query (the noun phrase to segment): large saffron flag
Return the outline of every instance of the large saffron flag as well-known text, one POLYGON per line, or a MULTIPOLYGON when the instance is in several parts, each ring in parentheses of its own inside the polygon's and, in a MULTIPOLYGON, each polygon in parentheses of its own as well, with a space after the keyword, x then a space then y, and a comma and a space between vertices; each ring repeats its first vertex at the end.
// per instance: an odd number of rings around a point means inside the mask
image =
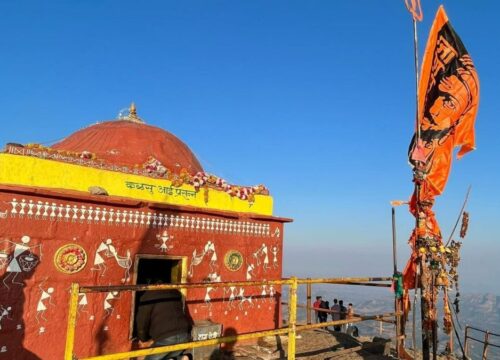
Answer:
POLYGON ((435 196, 443 193, 450 171, 454 147, 461 147, 458 153, 459 158, 475 148, 474 124, 478 107, 479 93, 479 84, 476 70, 469 55, 462 42, 452 27, 442 5, 438 10, 431 29, 423 60, 419 86, 419 124, 416 130, 420 132, 419 141, 415 135, 411 142, 409 154, 410 162, 415 166, 419 164, 419 171, 423 171, 423 178, 419 180, 420 190, 418 198, 414 193, 410 205, 410 211, 423 220, 413 232, 409 242, 413 250, 412 254, 403 272, 403 282, 406 289, 415 288, 415 276, 419 255, 416 239, 425 238, 433 238, 438 244, 442 244, 442 236, 432 208, 435 196), (419 202, 419 214, 415 213, 417 197, 419 202))
POLYGON ((475 148, 474 124, 478 107, 479 95, 479 83, 476 70, 470 57, 461 40, 451 25, 442 5, 438 10, 431 29, 423 60, 419 85, 419 121, 420 139, 417 144, 415 135, 410 146, 410 160, 414 165, 416 160, 425 165, 427 196, 440 195, 445 187, 451 167, 454 147, 461 147, 458 153, 458 158, 475 148))

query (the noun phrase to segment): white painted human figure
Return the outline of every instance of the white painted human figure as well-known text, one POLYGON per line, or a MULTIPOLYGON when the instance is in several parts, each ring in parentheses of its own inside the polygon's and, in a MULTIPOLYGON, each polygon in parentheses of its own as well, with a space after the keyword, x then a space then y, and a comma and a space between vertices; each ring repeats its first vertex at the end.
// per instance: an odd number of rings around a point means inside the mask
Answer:
POLYGON ((25 285, 21 282, 17 282, 15 281, 19 273, 24 272, 30 272, 38 263, 42 257, 42 246, 41 244, 30 246, 31 237, 25 235, 21 239, 21 243, 17 243, 10 240, 4 240, 0 242, 0 244, 5 244, 4 253, 8 253, 13 250, 13 254, 10 256, 3 282, 4 286, 8 289, 7 280, 13 275, 10 284, 25 285), (37 258, 33 251, 36 249, 38 249, 39 254, 37 258))
POLYGON ((104 301, 104 305, 105 317, 106 317, 110 316, 113 312, 114 310, 114 306, 112 302, 113 301, 117 299, 119 299, 119 292, 117 291, 111 291, 113 292, 108 292, 106 296, 104 301))
MULTIPOLYGON (((234 301, 236 297, 236 287, 234 286, 230 286, 229 288, 229 292, 228 307, 229 309, 234 308, 235 308, 234 301)), ((226 289, 224 289, 224 292, 226 292, 226 289)))
POLYGON ((28 207, 28 211, 27 216, 28 214, 28 218, 32 218, 33 214, 33 209, 35 205, 33 201, 33 200, 30 199, 29 202, 28 207))
POLYGON ((10 203, 12 207, 11 212, 11 217, 15 217, 18 212, 17 209, 17 207, 19 203, 16 199, 17 198, 13 198, 12 201, 8 202, 10 203))
POLYGON ((23 218, 26 212, 25 213, 25 208, 27 204, 25 199, 22 199, 19 205, 20 205, 21 209, 20 207, 19 213, 19 217, 23 218))
POLYGON ((269 295, 270 301, 274 301, 274 297, 276 292, 275 293, 275 289, 273 285, 271 284, 269 287, 269 295))
POLYGON ((5 318, 6 319, 12 320, 9 315, 12 309, 10 306, 6 308, 0 305, 0 331, 2 328, 2 322, 5 318))
POLYGON ((267 290, 268 285, 264 284, 265 285, 262 285, 261 297, 261 301, 264 302, 266 301, 267 293, 268 288, 267 290))
POLYGON ((246 280, 248 281, 252 280, 253 275, 253 271, 255 267, 256 266, 252 263, 250 263, 247 268, 246 275, 246 280))
POLYGON ((47 321, 47 320, 44 315, 48 305, 55 306, 51 299, 54 291, 54 287, 49 287, 46 291, 42 286, 43 282, 39 284, 40 292, 41 290, 40 298, 37 305, 37 313, 35 317, 37 321, 38 325, 40 323, 40 319, 47 321))
POLYGON ((168 242, 174 238, 174 236, 168 234, 167 230, 165 230, 160 234, 155 235, 160 242, 160 244, 156 244, 155 247, 159 248, 161 253, 162 252, 166 252, 174 247, 168 243, 168 242))
POLYGON ((215 245, 212 241, 208 241, 205 246, 204 249, 204 253, 207 254, 211 254, 210 262, 209 265, 212 272, 213 272, 216 270, 217 256, 215 245))
POLYGON ((111 239, 107 239, 107 240, 101 242, 97 249, 96 250, 95 254, 93 267, 90 270, 101 271, 101 276, 105 276, 104 275, 107 269, 105 262, 106 262, 103 256, 109 257, 112 256, 112 251, 111 253, 110 246, 116 253, 116 250, 112 244, 112 240, 111 239))
POLYGON ((267 245, 263 242, 262 246, 253 253, 253 256, 256 262, 257 266, 261 265, 262 260, 264 272, 265 271, 269 269, 269 260, 268 249, 267 245))
POLYGON ((238 297, 240 300, 239 306, 240 310, 243 310, 243 306, 246 302, 247 303, 252 307, 254 307, 254 305, 252 301, 252 296, 245 297, 244 293, 245 291, 246 290, 242 287, 240 287, 238 295, 238 297))
POLYGON ((89 312, 86 309, 86 307, 88 303, 87 294, 85 293, 81 293, 80 295, 79 293, 80 299, 78 303, 78 311, 81 311, 87 313, 89 312))
POLYGON ((204 297, 205 304, 209 309, 210 310, 212 306, 211 302, 211 298, 210 293, 215 289, 212 287, 207 287, 206 290, 205 299, 204 297))
POLYGON ((279 267, 278 263, 278 259, 277 255, 279 251, 278 247, 275 245, 274 245, 271 250, 271 251, 273 255, 273 266, 274 268, 278 268, 279 267))
POLYGON ((269 270, 269 263, 268 248, 266 244, 264 242, 262 245, 262 250, 261 252, 264 257, 263 264, 263 268, 265 272, 268 268, 269 270))

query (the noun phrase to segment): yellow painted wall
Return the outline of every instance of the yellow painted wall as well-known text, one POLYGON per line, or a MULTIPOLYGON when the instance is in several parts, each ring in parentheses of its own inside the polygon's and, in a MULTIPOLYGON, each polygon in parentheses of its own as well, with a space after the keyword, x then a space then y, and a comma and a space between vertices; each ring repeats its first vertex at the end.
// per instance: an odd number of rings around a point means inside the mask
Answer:
POLYGON ((272 216, 273 200, 271 196, 257 195, 253 204, 229 195, 222 191, 209 189, 209 200, 206 205, 204 198, 204 191, 195 192, 194 187, 190 185, 184 185, 179 188, 172 187, 170 181, 166 180, 93 168, 33 157, 8 154, 0 154, 0 183, 8 185, 18 185, 41 188, 74 190, 88 193, 88 187, 97 186, 104 188, 111 195, 167 204, 190 206, 208 209, 253 213, 272 216))

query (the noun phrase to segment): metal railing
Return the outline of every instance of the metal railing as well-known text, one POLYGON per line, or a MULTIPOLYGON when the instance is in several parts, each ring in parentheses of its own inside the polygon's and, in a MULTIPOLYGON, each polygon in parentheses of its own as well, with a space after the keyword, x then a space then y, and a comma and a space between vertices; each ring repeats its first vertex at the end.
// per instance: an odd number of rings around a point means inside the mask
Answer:
POLYGON ((469 339, 484 344, 481 357, 482 360, 487 360, 488 347, 491 346, 496 348, 500 348, 500 344, 490 343, 490 336, 499 337, 500 339, 500 334, 498 334, 485 330, 473 327, 467 325, 465 329, 465 337, 464 354, 467 359, 472 359, 469 355, 469 343, 470 343, 469 339), (484 333, 484 340, 481 340, 469 335, 469 329, 477 332, 484 333))
POLYGON ((333 278, 311 279, 299 279, 293 276, 292 278, 270 281, 251 281, 208 283, 193 283, 150 285, 95 286, 80 286, 76 283, 72 283, 71 290, 64 360, 71 360, 77 359, 86 360, 110 360, 158 354, 179 350, 190 349, 239 341, 279 335, 288 335, 287 359, 295 360, 296 342, 296 333, 301 331, 370 320, 376 320, 380 321, 394 318, 401 314, 390 313, 366 316, 356 316, 350 319, 303 325, 297 325, 297 287, 302 284, 307 284, 309 293, 311 284, 335 284, 390 287, 391 277, 363 278, 333 278), (118 353, 101 355, 83 358, 79 358, 74 354, 75 336, 79 294, 114 291, 122 292, 127 291, 153 291, 171 289, 186 289, 212 287, 245 286, 257 286, 259 285, 282 285, 289 286, 289 299, 288 326, 270 330, 240 334, 212 339, 158 347, 135 350, 118 353))

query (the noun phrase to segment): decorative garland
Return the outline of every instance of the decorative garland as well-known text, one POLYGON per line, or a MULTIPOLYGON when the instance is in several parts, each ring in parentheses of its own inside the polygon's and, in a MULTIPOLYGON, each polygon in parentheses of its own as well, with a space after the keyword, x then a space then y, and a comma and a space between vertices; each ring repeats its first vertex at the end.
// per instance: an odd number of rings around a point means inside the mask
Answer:
POLYGON ((231 196, 254 203, 255 199, 255 195, 269 195, 269 190, 262 184, 254 186, 239 186, 230 184, 225 180, 217 176, 203 172, 199 172, 193 175, 183 168, 179 174, 173 172, 166 168, 160 161, 155 158, 150 156, 144 164, 140 165, 134 165, 133 169, 126 166, 119 166, 107 163, 102 159, 98 159, 96 155, 88 151, 78 152, 61 150, 57 150, 37 144, 28 144, 25 146, 17 144, 8 144, 5 152, 16 155, 21 155, 53 160, 96 168, 150 177, 170 180, 175 187, 179 187, 185 184, 193 186, 197 192, 203 187, 205 202, 208 202, 208 188, 224 191, 231 196))

